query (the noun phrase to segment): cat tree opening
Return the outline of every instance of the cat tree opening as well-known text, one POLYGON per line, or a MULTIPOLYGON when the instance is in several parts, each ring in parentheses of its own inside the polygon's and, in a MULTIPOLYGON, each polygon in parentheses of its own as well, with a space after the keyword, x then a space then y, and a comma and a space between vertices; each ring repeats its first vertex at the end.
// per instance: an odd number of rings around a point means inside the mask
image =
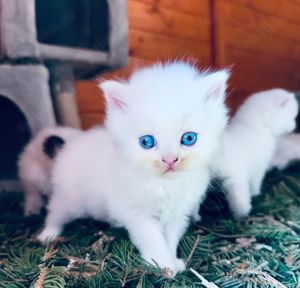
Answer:
POLYGON ((24 146, 29 140, 31 136, 31 132, 27 121, 25 116, 15 103, 10 100, 4 96, 0 95, 0 134, 2 135, 0 143, 0 180, 15 180, 17 177, 17 161, 18 157, 24 146))

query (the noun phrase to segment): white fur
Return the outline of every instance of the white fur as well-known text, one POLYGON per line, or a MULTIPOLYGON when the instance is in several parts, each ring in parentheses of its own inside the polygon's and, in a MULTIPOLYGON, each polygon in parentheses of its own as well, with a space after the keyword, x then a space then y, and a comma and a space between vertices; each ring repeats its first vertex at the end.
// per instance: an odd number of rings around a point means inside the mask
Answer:
POLYGON ((270 168, 271 168, 275 167, 280 169, 284 169, 294 160, 300 160, 300 134, 298 133, 290 133, 292 134, 285 135, 283 136, 279 139, 277 144, 275 153, 270 164, 270 168))
POLYGON ((180 62, 164 65, 158 64, 134 73, 128 82, 105 81, 101 85, 107 101, 107 110, 106 129, 97 128, 87 132, 76 139, 61 152, 54 167, 53 176, 54 193, 49 204, 45 228, 39 236, 40 241, 50 241, 62 232, 64 224, 77 218, 89 216, 119 226, 123 226, 128 230, 130 237, 141 253, 144 259, 151 263, 156 263, 161 267, 169 267, 175 272, 184 269, 184 263, 176 255, 178 243, 186 228, 196 199, 203 198, 209 178, 209 165, 227 121, 227 113, 224 103, 225 86, 229 74, 225 71, 208 74, 201 74, 192 66, 180 62), (187 131, 194 131, 198 133, 198 140, 194 146, 188 147, 180 145, 181 135, 187 131), (174 172, 165 172, 166 167, 162 160, 164 153, 173 153, 179 157, 174 172), (142 149, 139 144, 139 137, 148 134, 155 135, 158 146, 148 150, 142 149))
POLYGON ((66 141, 69 141, 80 133, 80 131, 76 129, 63 127, 54 127, 45 129, 40 132, 25 146, 23 151, 20 155, 18 163, 19 177, 20 180, 25 193, 25 201, 24 205, 25 215, 28 216, 34 214, 39 214, 43 204, 42 195, 49 196, 51 190, 50 179, 51 172, 53 163, 53 159, 51 159, 43 152, 43 144, 46 138, 53 135, 59 136, 66 141))
POLYGON ((232 119, 225 131, 220 150, 213 167, 216 174, 224 178, 224 186, 227 199, 230 207, 236 218, 248 215, 251 209, 251 197, 260 193, 262 181, 275 150, 277 141, 281 135, 288 133, 294 130, 296 124, 295 119, 298 112, 298 105, 294 94, 282 89, 274 89, 254 94, 245 101, 232 119))

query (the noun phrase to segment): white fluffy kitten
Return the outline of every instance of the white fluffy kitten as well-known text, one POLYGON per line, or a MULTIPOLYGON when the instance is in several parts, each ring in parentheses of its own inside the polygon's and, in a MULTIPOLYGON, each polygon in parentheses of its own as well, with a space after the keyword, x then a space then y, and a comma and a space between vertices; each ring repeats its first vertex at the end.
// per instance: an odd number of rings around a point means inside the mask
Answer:
POLYGON ((68 141, 80 134, 80 130, 63 127, 54 127, 52 128, 48 128, 38 133, 25 147, 19 158, 18 167, 20 180, 25 193, 24 211, 26 216, 34 214, 39 214, 43 204, 42 195, 49 196, 51 190, 50 187, 50 178, 53 162, 57 152, 66 141, 68 141))
POLYGON ((241 106, 230 122, 225 131, 219 152, 213 167, 214 172, 224 179, 224 186, 227 200, 232 211, 237 218, 248 215, 251 209, 251 197, 260 193, 263 178, 274 153, 278 139, 282 135, 290 132, 295 129, 296 124, 295 119, 298 112, 298 104, 294 94, 282 89, 274 89, 254 94, 247 99, 241 106))
POLYGON ((200 74, 193 66, 180 62, 163 65, 159 64, 135 72, 127 82, 105 81, 100 85, 104 92, 107 103, 106 129, 94 129, 79 137, 61 152, 55 164, 53 172, 53 194, 49 205, 45 228, 39 236, 40 241, 49 241, 61 234, 64 224, 77 218, 89 216, 119 226, 124 226, 128 231, 131 239, 147 262, 169 268, 176 272, 185 268, 183 261, 177 258, 176 252, 179 240, 187 228, 194 201, 204 196, 209 178, 209 165, 227 121, 227 111, 224 104, 224 95, 228 74, 225 70, 214 73, 200 74))
POLYGON ((284 169, 294 160, 300 160, 300 134, 298 133, 290 133, 292 134, 285 135, 281 137, 278 141, 276 148, 276 150, 273 157, 269 168, 271 168, 275 167, 280 169, 284 169))

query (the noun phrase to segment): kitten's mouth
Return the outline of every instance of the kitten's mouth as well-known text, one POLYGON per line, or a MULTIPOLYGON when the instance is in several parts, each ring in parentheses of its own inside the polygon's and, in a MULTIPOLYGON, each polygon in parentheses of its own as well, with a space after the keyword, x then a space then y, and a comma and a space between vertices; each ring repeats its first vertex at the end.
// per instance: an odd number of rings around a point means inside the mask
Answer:
POLYGON ((175 168, 173 166, 169 166, 165 171, 165 175, 167 173, 175 172, 175 168))

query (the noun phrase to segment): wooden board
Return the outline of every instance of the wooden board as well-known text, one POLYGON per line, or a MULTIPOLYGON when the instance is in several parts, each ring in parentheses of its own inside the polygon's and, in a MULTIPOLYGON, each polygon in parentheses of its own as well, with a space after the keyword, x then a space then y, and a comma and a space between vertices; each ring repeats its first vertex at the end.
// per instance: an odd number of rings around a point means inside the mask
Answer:
MULTIPOLYGON (((293 23, 298 23, 299 25, 300 21, 299 14, 300 6, 290 1, 286 0, 230 0, 226 0, 233 3, 242 5, 243 6, 250 8, 256 11, 263 12, 268 15, 276 16, 276 17, 284 19, 293 23)), ((219 0, 214 0, 217 1, 219 0)))
MULTIPOLYGON (((246 28, 253 31, 259 31, 264 32, 267 34, 275 36, 281 39, 285 39, 292 42, 300 43, 300 20, 298 24, 286 21, 284 17, 280 18, 272 15, 267 15, 264 13, 259 12, 252 9, 247 6, 243 6, 233 3, 229 0, 225 0, 221 2, 221 13, 220 17, 224 18, 224 22, 233 26, 237 26, 246 28)), ((300 6, 297 13, 300 18, 300 6)))
POLYGON ((183 13, 200 16, 202 16, 206 17, 209 13, 209 0, 177 0, 130 0, 128 1, 141 2, 149 4, 150 4, 156 9, 164 8, 173 11, 179 11, 183 13))
POLYGON ((134 30, 132 29, 129 34, 130 48, 130 56, 137 58, 141 57, 141 58, 149 60, 159 60, 182 59, 194 59, 206 66, 210 64, 210 60, 211 56, 210 48, 208 43, 205 44, 198 41, 194 41, 186 39, 151 33, 134 30))
POLYGON ((89 112, 102 113, 106 110, 105 109, 104 101, 96 82, 94 81, 77 81, 76 85, 77 97, 77 101, 79 109, 79 112, 89 112))
POLYGON ((81 113, 81 125, 84 130, 88 129, 96 125, 103 125, 104 120, 105 116, 105 114, 103 113, 87 113, 83 112, 85 113, 81 113))
POLYGON ((206 17, 202 17, 185 14, 181 12, 167 10, 163 8, 157 9, 153 8, 153 5, 142 3, 144 2, 128 1, 128 10, 130 22, 129 27, 131 29, 171 36, 176 37, 181 37, 181 38, 198 40, 205 43, 209 43, 210 39, 210 22, 209 15, 206 17))
POLYGON ((287 60, 279 58, 265 56, 255 52, 240 53, 234 49, 228 49, 227 54, 227 58, 229 63, 233 63, 233 73, 248 73, 264 75, 265 74, 272 75, 276 75, 277 77, 288 78, 293 79, 300 82, 300 69, 295 69, 295 62, 291 60, 287 60))
POLYGON ((254 32, 254 31, 244 28, 239 27, 234 25, 224 24, 222 30, 224 35, 225 43, 225 49, 236 49, 239 53, 244 54, 248 51, 256 52, 259 54, 275 57, 279 57, 283 59, 288 59, 300 62, 300 45, 298 44, 292 43, 274 36, 269 35, 263 32, 259 31, 254 32))

